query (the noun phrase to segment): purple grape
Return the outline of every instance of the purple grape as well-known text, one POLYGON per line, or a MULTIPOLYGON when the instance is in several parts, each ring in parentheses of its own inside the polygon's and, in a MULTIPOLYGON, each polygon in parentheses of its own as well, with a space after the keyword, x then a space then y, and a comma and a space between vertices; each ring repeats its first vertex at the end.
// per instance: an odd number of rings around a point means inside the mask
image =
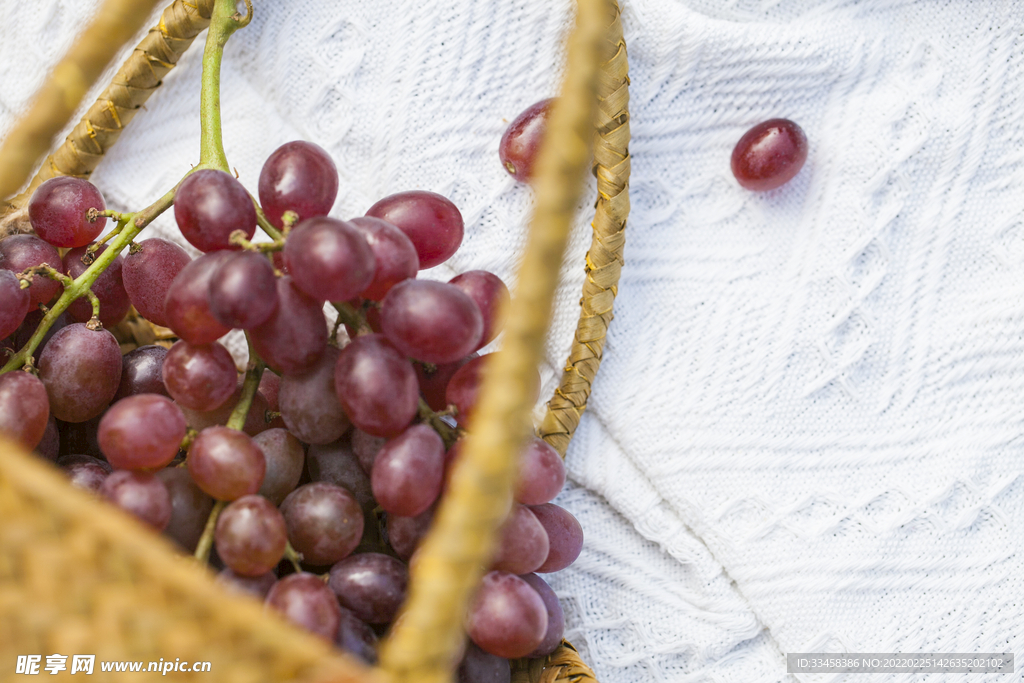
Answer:
POLYGON ((311 479, 343 487, 353 495, 365 513, 371 513, 376 504, 373 494, 369 475, 364 471, 352 449, 349 437, 345 436, 331 444, 310 446, 307 456, 307 468, 311 479))
POLYGON ((329 217, 316 217, 301 222, 292 230, 287 239, 284 254, 295 283, 305 294, 319 301, 346 301, 356 296, 370 285, 373 280, 376 262, 373 251, 364 236, 352 224, 329 217))
POLYGON ((534 573, 519 576, 534 589, 542 599, 546 609, 548 626, 544 637, 540 644, 528 657, 533 658, 546 656, 552 653, 559 645, 563 639, 565 623, 563 610, 555 593, 545 581, 534 573))
POLYGON ((731 155, 731 169, 739 184, 746 189, 757 191, 773 190, 783 185, 796 176, 806 161, 808 150, 808 143, 804 131, 795 122, 785 119, 772 119, 758 124, 744 134, 737 143, 731 155))
POLYGON ((554 448, 541 439, 533 437, 528 440, 527 445, 520 458, 519 473, 514 495, 515 500, 525 505, 538 505, 550 502, 558 495, 565 483, 566 473, 564 462, 554 448))
POLYGON ((508 660, 485 652, 471 642, 468 642, 461 662, 457 671, 457 683, 511 683, 511 668, 508 660))
POLYGON ((374 496, 383 509, 392 514, 411 517, 424 512, 435 502, 440 494, 444 471, 445 449, 440 436, 429 426, 421 424, 411 427, 383 447, 375 460, 371 477, 374 496))
MULTIPOLYGON (((16 274, 29 268, 45 264, 63 273, 63 264, 59 253, 55 247, 33 235, 14 235, 0 240, 0 268, 8 270, 16 274)), ((36 274, 28 291, 33 308, 40 304, 47 304, 63 290, 61 282, 36 274)), ((0 302, 6 298, 0 296, 0 302)))
POLYGON ((59 455, 60 449, 60 443, 59 432, 55 418, 51 416, 48 417, 46 428, 43 436, 39 443, 36 447, 35 452, 44 458, 50 461, 56 461, 59 455))
POLYGON ((467 623, 467 633, 474 643, 486 652, 494 655, 511 659, 525 657, 540 645, 547 631, 547 613, 543 600, 533 588, 519 577, 505 572, 491 571, 484 576, 470 607, 467 623))
POLYGON ((182 235, 200 251, 208 252, 241 248, 230 243, 230 235, 237 230, 241 230, 247 240, 254 236, 257 220, 255 208, 248 193, 239 181, 229 174, 219 170, 203 169, 190 174, 178 188, 174 203, 174 216, 182 235))
POLYGON ((424 362, 438 364, 458 361, 478 348, 483 328, 483 318, 477 305, 470 297, 454 285, 424 280, 406 280, 393 287, 383 301, 381 307, 381 319, 384 335, 405 355, 424 362))
POLYGON ((464 358, 452 363, 433 365, 427 365, 418 362, 414 363, 420 390, 424 399, 432 410, 438 412, 446 410, 448 406, 448 402, 446 398, 446 390, 450 380, 457 371, 468 362, 479 356, 475 352, 464 358))
POLYGON ((481 312, 484 325, 481 339, 478 348, 490 343, 502 330, 507 319, 509 305, 511 298, 507 286, 495 275, 486 271, 474 270, 459 275, 449 281, 449 284, 456 286, 474 300, 481 312))
POLYGON ((361 508, 353 495, 341 487, 322 482, 314 482, 299 487, 286 497, 281 507, 288 530, 288 538, 295 549, 303 555, 304 561, 312 565, 323 566, 334 564, 349 555, 358 545, 364 529, 364 518, 361 508))
POLYGON ((290 492, 294 490, 301 478, 306 458, 302 444, 290 432, 280 428, 271 428, 253 437, 254 442, 264 454, 266 463, 266 474, 258 493, 278 506, 290 492))
POLYGON ((284 144, 273 152, 264 164, 259 177, 258 192, 262 208, 272 224, 279 228, 283 227, 282 214, 289 210, 295 212, 300 220, 328 214, 337 196, 339 184, 337 168, 327 152, 317 145, 306 141, 293 141, 284 144))
POLYGON ((111 333, 105 330, 90 331, 83 323, 74 323, 56 333, 39 357, 40 378, 46 387, 51 411, 56 418, 68 422, 83 422, 99 415, 107 406, 115 394, 119 385, 122 365, 119 345, 111 333))
POLYGON ((278 308, 266 322, 251 331, 251 340, 259 356, 274 370, 280 374, 299 374, 313 367, 327 346, 328 332, 321 305, 301 292, 288 276, 277 279, 278 308))
POLYGON ((549 553, 549 540, 545 529, 528 507, 521 505, 514 505, 506 521, 501 529, 497 553, 492 563, 492 569, 518 574, 526 574, 539 568, 545 561, 549 553))
POLYGON ((550 573, 562 570, 572 564, 580 554, 584 540, 582 527, 573 515, 563 508, 553 504, 548 503, 530 508, 545 529, 549 538, 550 548, 548 556, 542 565, 534 571, 538 573, 550 573))
POLYGON ((20 443, 28 450, 35 449, 46 432, 50 415, 50 407, 46 388, 41 380, 29 373, 19 370, 0 375, 0 434, 20 443))
POLYGON ((245 251, 231 254, 210 278, 209 300, 211 312, 218 321, 227 327, 248 330, 266 322, 278 306, 276 283, 273 267, 267 257, 255 252, 245 251))
POLYGON ((499 146, 499 157, 505 170, 517 180, 521 182, 529 182, 533 174, 534 166, 554 100, 546 99, 533 104, 516 117, 503 134, 499 146))
POLYGON ((271 502, 259 495, 246 495, 226 506, 216 522, 215 541, 217 552, 224 564, 238 574, 251 577, 259 576, 271 571, 283 558, 287 541, 285 522, 281 513, 271 502))
POLYGON ((101 494, 117 506, 133 515, 158 531, 162 531, 169 523, 172 511, 170 497, 166 487, 163 482, 152 474, 136 471, 116 470, 106 477, 100 489, 101 494))
POLYGON ((66 471, 72 486, 80 489, 99 493, 103 483, 112 470, 111 466, 107 462, 88 455, 75 454, 62 456, 56 460, 56 465, 66 471))
POLYGON ((164 316, 167 324, 179 337, 193 344, 207 344, 215 341, 231 330, 221 324, 210 311, 209 294, 209 283, 212 276, 230 255, 226 252, 215 252, 203 256, 191 262, 181 269, 168 288, 164 304, 164 316))
POLYGON ((105 204, 102 196, 96 187, 86 180, 70 176, 58 176, 43 182, 35 191, 28 205, 29 217, 34 231, 42 239, 56 247, 72 248, 84 246, 95 239, 103 230, 107 221, 106 217, 99 217, 92 222, 87 219, 88 209, 105 210, 105 204))
POLYGON ((334 387, 334 370, 341 351, 334 347, 328 346, 319 360, 309 371, 300 375, 286 375, 281 381, 279 395, 280 412, 290 432, 306 444, 328 444, 340 438, 351 426, 337 397, 334 387))
POLYGON ((379 218, 367 216, 353 218, 349 222, 366 240, 374 255, 375 265, 373 281, 359 294, 362 298, 380 302, 395 284, 407 279, 414 279, 419 269, 419 261, 415 247, 406 234, 392 224, 379 218))
POLYGON ((267 595, 265 604, 279 612, 291 622, 333 643, 339 627, 341 618, 341 608, 334 593, 316 576, 305 571, 284 577, 275 583, 267 595))
POLYGON ((353 429, 351 433, 351 444, 352 450, 364 472, 369 476, 372 472, 373 464, 379 452, 388 439, 384 437, 377 437, 357 429, 353 429))
POLYGON ((178 275, 192 260, 186 251, 176 244, 162 239, 154 238, 138 242, 125 256, 122 271, 123 283, 130 300, 140 315, 156 325, 170 327, 170 321, 165 312, 165 302, 172 283, 178 275))
POLYGON ((349 609, 341 608, 341 622, 334 642, 339 648, 356 656, 368 664, 375 665, 378 660, 376 648, 378 640, 373 630, 364 622, 359 619, 349 609))
POLYGON ((263 601, 277 581, 277 576, 272 570, 262 575, 254 577, 244 576, 235 573, 230 568, 226 568, 217 574, 216 583, 222 586, 230 592, 238 594, 249 594, 263 601))
POLYGON ((0 338, 5 338, 15 333, 25 320, 30 308, 30 296, 27 289, 21 289, 19 279, 10 271, 0 269, 0 338))
POLYGON ((346 415, 357 428, 373 436, 398 436, 417 414, 419 397, 416 376, 411 364, 383 335, 371 334, 356 338, 342 350, 335 371, 335 389, 346 415))
POLYGON ((386 533, 388 542, 399 558, 405 561, 409 561, 419 544, 428 532, 434 516, 435 508, 431 507, 426 511, 414 517, 404 517, 387 514, 386 533))
POLYGON ((201 537, 214 504, 213 499, 201 490, 193 480, 186 467, 168 467, 155 474, 164 483, 170 496, 172 511, 170 520, 164 531, 164 535, 174 540, 185 550, 190 553, 194 552, 201 537))
POLYGON ((189 473, 200 488, 215 499, 230 501, 258 492, 265 476, 266 464, 263 454, 251 438, 242 432, 219 426, 205 428, 199 433, 193 442, 186 461, 189 473))
POLYGON ((163 364, 168 352, 165 347, 154 345, 145 345, 131 351, 122 357, 122 370, 121 379, 117 392, 114 397, 114 402, 129 396, 141 394, 156 394, 170 396, 163 381, 162 372, 163 364))
POLYGON ((234 392, 238 382, 238 374, 233 360, 226 348, 219 344, 194 345, 184 341, 178 341, 169 350, 162 367, 163 381, 171 397, 182 407, 201 412, 209 412, 225 404, 234 392))
POLYGON ((339 561, 331 567, 328 585, 338 597, 342 606, 352 611, 360 620, 372 624, 388 624, 394 619, 405 598, 408 581, 408 570, 403 563, 387 555, 376 553, 360 553, 339 561))
POLYGON ((425 191, 407 191, 391 195, 377 202, 366 212, 366 216, 379 218, 392 223, 408 236, 416 249, 421 269, 431 268, 445 261, 456 252, 463 239, 464 225, 460 212, 450 200, 436 193, 425 191))
MULTIPOLYGON (((97 278, 90 288, 100 302, 99 320, 105 327, 113 327, 124 319, 131 307, 131 303, 124 287, 122 271, 123 267, 123 257, 119 254, 110 265, 97 278)), ((89 247, 80 247, 66 253, 63 260, 63 272, 73 279, 80 277, 89 267, 81 260, 89 247)), ((79 322, 89 322, 93 313, 89 297, 83 296, 71 303, 67 310, 73 320, 79 322)), ((107 250, 107 245, 103 244, 95 253, 96 258, 107 250)))
POLYGON ((155 470, 164 467, 174 459, 186 434, 186 421, 180 409, 168 397, 152 394, 142 394, 126 398, 114 404, 102 417, 98 431, 98 438, 101 450, 107 459, 116 469, 155 470))

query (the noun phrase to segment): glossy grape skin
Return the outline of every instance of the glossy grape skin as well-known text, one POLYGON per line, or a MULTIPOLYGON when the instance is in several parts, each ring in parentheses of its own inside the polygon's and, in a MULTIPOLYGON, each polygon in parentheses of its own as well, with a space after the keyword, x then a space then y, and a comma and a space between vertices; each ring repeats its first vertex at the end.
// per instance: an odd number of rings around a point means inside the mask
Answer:
POLYGON ((477 305, 481 312, 483 320, 483 330, 478 349, 491 342, 502 330, 507 319, 509 305, 511 298, 508 288, 500 278, 490 272, 479 270, 473 270, 460 274, 448 282, 457 287, 469 296, 477 305))
POLYGON ((253 437, 254 442, 264 454, 266 465, 265 477, 258 493, 278 506, 289 493, 295 489, 302 475, 306 457, 302 444, 296 437, 284 429, 278 428, 271 428, 253 437))
POLYGON ((380 302, 390 289, 396 284, 406 279, 414 279, 419 269, 419 259, 414 245, 404 232, 385 220, 369 216, 352 218, 349 223, 365 238, 373 253, 375 261, 374 276, 372 282, 359 294, 362 298, 380 302))
POLYGON ((246 594, 264 600, 278 579, 273 571, 254 577, 240 575, 234 572, 228 567, 218 573, 215 582, 223 587, 229 592, 239 594, 246 594))
POLYGON ((34 231, 43 240, 56 247, 73 248, 87 245, 103 231, 107 221, 106 217, 99 217, 91 223, 86 216, 89 209, 105 210, 105 204, 102 196, 96 187, 86 180, 69 176, 58 176, 43 182, 35 191, 28 205, 29 216, 34 231))
POLYGON ((55 464, 66 472, 72 486, 80 489, 99 493, 103 483, 107 477, 112 472, 112 468, 107 462, 89 455, 73 454, 59 457, 55 464))
POLYGON ((266 467, 265 458, 257 445, 245 433, 220 426, 213 426, 205 429, 198 434, 193 442, 186 461, 189 472, 198 486, 209 495, 218 500, 231 501, 258 491, 264 479, 266 467))
POLYGON ((376 664, 378 660, 376 648, 378 640, 376 634, 366 623, 361 621, 352 611, 341 607, 341 621, 334 643, 343 650, 358 657, 366 663, 372 665, 376 664))
POLYGON ((321 481, 344 488, 353 494, 365 514, 370 514, 376 505, 369 476, 363 469, 351 446, 350 439, 346 436, 331 444, 310 446, 306 460, 307 468, 312 481, 321 481))
POLYGON ((290 432, 306 444, 328 444, 340 438, 351 426, 337 397, 334 387, 334 370, 341 350, 328 345, 321 357, 311 369, 300 375, 285 375, 280 385, 279 398, 280 412, 290 432))
POLYGON ((394 619, 405 598, 408 581, 408 570, 403 563, 387 555, 372 552, 353 555, 334 564, 331 569, 328 585, 337 595, 342 606, 352 611, 360 620, 372 624, 387 624, 394 619))
POLYGON ((115 402, 128 396, 143 394, 156 394, 170 396, 163 381, 162 372, 163 363, 168 353, 168 349, 155 345, 145 345, 131 351, 122 357, 122 373, 118 389, 113 400, 115 402))
POLYGON ((229 328, 221 324, 211 313, 209 299, 209 285, 211 277, 231 254, 227 252, 216 252, 199 257, 186 265, 173 280, 167 292, 164 304, 164 315, 168 325, 180 338, 193 344, 207 344, 215 341, 229 332, 229 328))
POLYGON ((335 389, 344 410, 352 423, 359 429, 373 436, 391 437, 400 434, 417 414, 419 397, 416 376, 411 364, 383 335, 372 334, 358 337, 342 350, 335 371, 335 389))
POLYGON ((166 487, 162 481, 152 474, 142 472, 123 470, 114 470, 103 482, 100 493, 114 504, 138 518, 158 531, 162 531, 169 523, 172 511, 170 497, 166 487))
POLYGON ((167 487, 171 502, 172 511, 170 520, 164 531, 164 535, 174 540, 186 551, 190 553, 194 552, 203 532, 214 503, 213 499, 200 489, 193 480, 186 467, 168 467, 155 474, 167 487))
POLYGON ((326 347, 328 338, 327 327, 321 304, 301 292, 288 275, 277 279, 278 308, 265 323, 253 329, 250 336, 256 352, 272 369, 281 374, 298 374, 310 369, 318 360, 326 347))
POLYGON ((170 323, 164 309, 168 291, 177 275, 193 260, 186 251, 176 244, 159 238, 152 238, 137 243, 124 258, 122 270, 123 284, 131 302, 142 317, 159 326, 170 327, 170 323))
POLYGON ((285 522, 281 513, 271 502, 259 495, 247 495, 236 500, 226 506, 217 521, 214 538, 218 555, 228 568, 244 576, 255 577, 271 571, 283 557, 287 541, 285 522))
POLYGON ((270 590, 264 604, 283 614, 287 620, 333 643, 339 627, 341 618, 340 606, 334 593, 314 574, 302 572, 287 576, 277 581, 270 590))
POLYGON ((528 656, 532 658, 543 657, 553 652, 560 644, 564 635, 565 620, 563 610, 555 593, 545 581, 534 573, 519 576, 536 591, 541 598, 546 608, 548 619, 548 626, 544 637, 539 646, 528 656))
POLYGON ((756 125, 741 137, 734 148, 731 159, 731 168, 734 176, 742 187, 756 191, 768 191, 782 186, 797 175, 806 161, 808 150, 807 138, 802 129, 795 123, 786 119, 772 119, 756 125))
POLYGON ((122 365, 119 345, 111 333, 105 330, 90 331, 83 323, 75 323, 64 328, 55 335, 40 355, 38 365, 41 379, 46 387, 52 414, 58 419, 67 422, 83 422, 99 415, 109 403, 115 394, 119 385, 122 365))
POLYGON ((336 166, 327 152, 316 144, 304 141, 291 141, 279 147, 269 156, 260 173, 258 187, 260 203, 268 220, 279 229, 283 226, 282 214, 290 209, 297 214, 300 221, 311 217, 327 215, 335 202, 339 186, 339 179, 336 166))
POLYGON ((508 660, 485 652, 470 641, 466 643, 465 651, 457 671, 457 683, 511 683, 511 668, 508 660))
POLYGON ((381 307, 381 318, 384 335, 403 353, 420 361, 438 364, 456 362, 478 348, 483 328, 483 319, 479 308, 471 298, 454 285, 426 280, 406 280, 393 287, 383 301, 381 307))
POLYGON ((255 232, 257 220, 255 208, 248 193, 239 181, 229 174, 219 170, 203 169, 190 174, 182 183, 176 192, 174 204, 174 216, 180 231, 187 241, 201 251, 206 252, 241 248, 230 243, 230 235, 236 230, 242 230, 246 239, 251 239, 255 232))
POLYGON ((5 270, 0 270, 0 338, 5 338, 15 333, 24 321, 30 309, 30 296, 27 289, 21 289, 19 280, 12 272, 5 270))
MULTIPOLYGON (((61 256, 55 247, 33 235, 13 235, 0 241, 0 268, 8 270, 16 274, 32 267, 45 264, 63 273, 63 268, 61 256)), ((36 274, 28 291, 31 301, 30 306, 35 307, 40 304, 47 304, 63 290, 61 282, 36 274)), ((0 295, 0 301, 5 299, 0 295)), ((6 336, 0 333, 0 337, 6 336)))
POLYGON ((549 553, 549 540, 545 529, 528 507, 521 505, 514 505, 500 532, 497 552, 490 568, 517 574, 524 574, 535 571, 544 563, 549 553))
MULTIPOLYGON (((123 285, 123 257, 119 254, 89 288, 96 295, 100 305, 99 321, 106 327, 113 327, 123 320, 130 309, 131 303, 123 285)), ((73 249, 65 254, 63 261, 63 271, 73 279, 77 279, 89 267, 81 260, 89 246, 73 249)), ((71 303, 67 310, 71 317, 78 322, 87 322, 91 319, 93 312, 89 297, 83 296, 71 303)), ((96 259, 106 250, 108 245, 104 244, 95 252, 96 259)))
POLYGON ((546 99, 533 104, 517 116, 503 134, 499 144, 499 157, 505 170, 517 180, 521 182, 528 182, 532 177, 535 163, 547 125, 554 99, 546 99))
POLYGON ((452 202, 441 195, 432 192, 415 190, 397 193, 381 199, 366 212, 366 216, 382 219, 396 226, 409 237, 417 252, 420 269, 431 268, 444 262, 456 252, 462 241, 464 232, 464 223, 460 212, 452 202))
POLYGON ((428 532, 434 516, 436 507, 432 507, 415 517, 405 517, 388 514, 386 518, 386 536, 389 544, 401 560, 408 562, 412 556, 419 544, 428 532))
POLYGON ((438 498, 443 480, 445 451, 443 442, 435 430, 423 423, 409 428, 399 436, 385 444, 376 458, 371 477, 374 496, 382 508, 390 514, 409 517, 418 515, 430 507, 438 498))
POLYGON ((35 448, 35 452, 39 455, 50 461, 56 461, 59 456, 60 450, 60 441, 59 432, 55 418, 51 416, 48 418, 44 434, 42 438, 35 448))
POLYGON ((251 329, 266 322, 278 306, 276 283, 273 267, 265 256, 255 252, 246 251, 231 254, 211 276, 209 288, 210 309, 215 318, 225 326, 235 329, 251 329))
POLYGON ((28 450, 35 449, 42 439, 47 429, 50 407, 46 389, 41 380, 29 373, 19 370, 0 375, 0 434, 20 443, 28 450))
POLYGON ((197 345, 178 340, 169 350, 162 367, 162 377, 169 394, 181 406, 195 411, 208 412, 221 407, 232 396, 238 381, 238 374, 233 360, 226 348, 217 343, 197 345))
POLYGON ((100 421, 98 436, 100 447, 107 460, 117 469, 154 470, 164 467, 174 459, 186 434, 186 420, 180 409, 167 397, 151 394, 141 394, 120 400, 108 409, 100 421))
POLYGON ((541 439, 531 436, 520 458, 519 473, 514 493, 515 500, 526 505, 538 505, 547 503, 554 499, 564 486, 566 475, 565 463, 554 448, 541 439))
POLYGON ((486 652, 500 657, 511 658, 525 657, 541 644, 547 629, 547 613, 544 603, 538 593, 528 584, 517 576, 505 572, 491 571, 484 576, 470 607, 467 623, 467 633, 474 643, 486 652))
POLYGON ((364 529, 364 518, 361 508, 353 495, 343 488, 323 482, 313 482, 299 487, 286 497, 280 508, 288 528, 288 538, 294 548, 303 555, 304 561, 312 565, 325 566, 333 564, 348 556, 358 545, 364 529))
POLYGON ((285 244, 284 255, 295 283, 305 294, 319 301, 344 301, 355 297, 373 282, 376 262, 373 251, 362 234, 349 223, 328 217, 316 217, 301 222, 291 231, 285 244))
MULTIPOLYGON (((241 380, 236 387, 235 391, 227 401, 217 409, 205 412, 197 411, 182 407, 182 411, 189 426, 198 431, 214 426, 225 425, 230 418, 241 397, 242 389, 241 380)), ((258 391, 254 396, 242 430, 246 434, 253 437, 271 428, 272 423, 266 421, 267 404, 265 399, 258 391)))
POLYGON ((542 565, 534 571, 538 573, 550 573, 562 570, 571 565, 577 558, 581 552, 584 538, 582 527, 573 515, 563 508, 553 504, 549 503, 530 508, 544 528, 548 535, 550 546, 549 554, 542 565))

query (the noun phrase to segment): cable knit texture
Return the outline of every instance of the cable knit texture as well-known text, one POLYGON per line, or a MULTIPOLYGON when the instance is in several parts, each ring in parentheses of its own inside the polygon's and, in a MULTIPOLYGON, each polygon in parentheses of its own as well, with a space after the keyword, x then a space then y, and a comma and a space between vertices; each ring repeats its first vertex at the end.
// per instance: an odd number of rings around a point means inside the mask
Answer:
MULTIPOLYGON (((567 609, 570 637, 603 682, 832 680, 826 676, 787 676, 784 653, 803 651, 1024 651, 1024 464, 1024 43, 1013 3, 876 1, 622 0, 630 64, 633 167, 626 261, 601 373, 567 459, 574 485, 559 499, 583 521, 588 542, 577 564, 551 579, 567 609), (732 146, 755 122, 789 117, 805 128, 811 147, 806 167, 789 185, 761 195, 740 189, 728 170, 732 146)), ((525 106, 556 93, 573 8, 570 2, 432 0, 355 3, 255 1, 256 19, 230 41, 224 63, 225 147, 245 186, 254 191, 262 162, 280 143, 302 137, 328 148, 339 166, 342 187, 333 215, 350 218, 391 192, 421 187, 448 195, 463 211, 467 228, 463 249, 426 278, 482 267, 511 281, 531 206, 531 192, 504 174, 495 151, 503 129, 525 106)), ((113 209, 139 209, 169 188, 198 157, 199 49, 191 50, 92 176, 113 209)), ((8 129, 97 2, 42 0, 0 5, 0 133, 8 129)), ((553 389, 572 340, 595 194, 592 188, 580 207, 543 370, 546 396, 553 389)), ((169 213, 151 229, 157 236, 177 234, 169 213)))

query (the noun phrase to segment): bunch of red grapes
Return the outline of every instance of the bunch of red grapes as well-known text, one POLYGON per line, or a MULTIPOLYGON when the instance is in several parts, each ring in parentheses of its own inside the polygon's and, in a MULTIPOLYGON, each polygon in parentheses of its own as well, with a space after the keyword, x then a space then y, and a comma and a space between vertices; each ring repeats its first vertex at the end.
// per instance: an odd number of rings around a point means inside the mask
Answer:
MULTIPOLYGON (((324 150, 307 142, 291 142, 272 153, 259 176, 261 210, 283 236, 271 244, 252 245, 258 213, 248 192, 230 173, 201 169, 188 176, 175 194, 174 215, 184 237, 205 254, 193 260, 181 247, 159 238, 140 241, 114 260, 90 288, 99 302, 98 325, 88 299, 80 298, 51 327, 28 368, 0 375, 0 430, 62 467, 75 485, 95 492, 194 552, 217 500, 227 502, 216 521, 213 560, 224 582, 254 594, 295 623, 373 663, 377 638, 394 619, 405 596, 409 561, 426 532, 461 446, 457 440, 474 408, 487 355, 476 354, 500 333, 509 292, 498 276, 482 271, 465 272, 446 283, 416 279, 418 270, 438 265, 453 255, 463 239, 463 218, 449 199, 426 191, 403 192, 381 199, 363 216, 346 221, 328 217, 340 184, 336 167, 324 150), (243 329, 266 367, 240 430, 226 426, 243 396, 244 383, 220 338, 233 329, 243 329), (151 323, 171 328, 179 340, 170 347, 144 346, 123 355, 108 327, 120 322, 132 306, 151 323), (346 309, 349 339, 330 331, 323 309, 326 301, 346 309)), ((499 549, 466 618, 470 642, 459 674, 464 681, 509 681, 508 658, 546 655, 560 643, 565 621, 556 596, 537 574, 558 571, 577 559, 583 532, 573 515, 550 502, 565 484, 565 465, 551 446, 533 437, 522 454, 513 507, 501 532, 499 549)), ((93 184, 77 178, 55 178, 41 185, 28 207, 35 234, 0 240, 0 340, 14 352, 34 334, 45 306, 61 295, 62 284, 40 266, 75 279, 105 246, 89 250, 103 228, 104 201, 93 184)), ((536 149, 530 145, 518 166, 524 171, 536 149)))

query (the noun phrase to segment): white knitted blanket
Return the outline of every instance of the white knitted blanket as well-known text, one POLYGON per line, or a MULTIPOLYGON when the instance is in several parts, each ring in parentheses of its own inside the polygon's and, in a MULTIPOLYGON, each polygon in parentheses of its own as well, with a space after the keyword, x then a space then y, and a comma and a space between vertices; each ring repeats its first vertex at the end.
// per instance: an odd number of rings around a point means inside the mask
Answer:
MULTIPOLYGON (((578 563, 552 580, 568 611, 568 635, 604 682, 821 680, 835 677, 786 673, 786 652, 1024 652, 1024 47, 1020 8, 1007 1, 622 0, 632 82, 632 210, 617 312, 590 407, 568 456, 573 485, 560 500, 582 520, 588 539, 578 563), (781 115, 798 121, 811 141, 807 166, 791 184, 763 195, 742 190, 730 175, 732 145, 752 124, 781 115)), ((490 269, 511 282, 532 195, 503 172, 495 151, 506 122, 534 101, 556 94, 573 5, 565 0, 378 0, 360 3, 255 0, 256 18, 227 47, 223 99, 227 156, 252 191, 265 157, 282 142, 303 137, 329 149, 339 165, 342 189, 333 215, 353 217, 390 192, 421 187, 451 196, 467 218, 464 247, 435 277, 475 268, 490 269)), ((137 209, 166 191, 198 157, 199 47, 197 43, 93 176, 112 209, 137 209)), ((0 133, 5 132, 96 5, 98 0, 0 0, 0 133)), ((544 367, 545 394, 553 387, 572 338, 593 193, 581 206, 544 367)), ((878 676, 845 680, 963 680, 962 675, 878 676)), ((169 214, 153 230, 165 236, 176 230, 169 214)), ((1010 680, 1015 676, 973 675, 971 681, 1010 680)))

